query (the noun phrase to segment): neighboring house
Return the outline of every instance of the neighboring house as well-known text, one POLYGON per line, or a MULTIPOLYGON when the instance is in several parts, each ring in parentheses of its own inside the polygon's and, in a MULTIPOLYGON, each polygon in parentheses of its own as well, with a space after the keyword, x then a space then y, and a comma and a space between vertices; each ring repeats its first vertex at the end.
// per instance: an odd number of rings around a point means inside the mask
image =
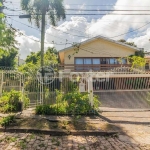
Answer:
POLYGON ((19 66, 25 64, 25 60, 21 59, 20 58, 18 64, 19 66))
POLYGON ((96 71, 107 70, 112 69, 117 67, 126 66, 126 67, 131 66, 127 61, 126 58, 127 57, 135 54, 135 52, 140 50, 139 48, 130 46, 123 43, 112 40, 101 36, 98 36, 80 43, 80 45, 72 46, 59 51, 59 56, 61 64, 62 70, 66 70, 77 71, 82 72, 91 70, 96 71), (118 61, 119 59, 120 57, 122 60, 123 61, 118 61))
POLYGON ((145 66, 145 70, 148 71, 150 71, 150 55, 148 54, 149 55, 145 55, 146 62, 145 66))

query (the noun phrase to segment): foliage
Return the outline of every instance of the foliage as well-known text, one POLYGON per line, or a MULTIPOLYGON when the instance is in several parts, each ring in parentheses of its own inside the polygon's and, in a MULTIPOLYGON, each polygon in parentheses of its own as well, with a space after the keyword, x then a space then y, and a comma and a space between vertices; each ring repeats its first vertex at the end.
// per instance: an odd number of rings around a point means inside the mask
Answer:
POLYGON ((6 126, 4 127, 9 126, 10 123, 14 122, 14 116, 12 115, 5 117, 4 118, 0 120, 0 124, 2 127, 6 126))
POLYGON ((58 53, 56 49, 55 48, 51 48, 49 47, 46 52, 44 56, 45 64, 45 65, 58 64, 58 60, 59 62, 58 57, 58 53))
POLYGON ((94 96, 93 100, 94 102, 94 106, 92 107, 89 102, 89 100, 88 93, 80 93, 77 89, 73 91, 66 94, 65 94, 60 91, 56 91, 56 96, 57 94, 56 100, 56 104, 48 105, 40 105, 36 107, 36 114, 50 115, 53 114, 74 114, 72 115, 81 114, 89 114, 93 112, 93 111, 97 111, 98 107, 99 107, 100 103, 97 96, 94 96))
POLYGON ((146 62, 145 58, 139 57, 141 56, 131 56, 133 57, 128 57, 129 62, 132 63, 132 68, 141 68, 145 66, 146 62))
POLYGON ((69 92, 63 96, 63 101, 66 101, 68 103, 68 107, 67 109, 69 113, 80 114, 86 114, 91 111, 96 110, 97 110, 98 107, 100 103, 99 102, 98 98, 95 95, 93 99, 94 104, 93 109, 91 106, 89 102, 89 94, 87 93, 82 93, 78 91, 80 90, 75 90, 71 92, 69 92))
POLYGON ((11 48, 10 50, 5 50, 1 49, 0 62, 0 66, 15 67, 16 63, 16 57, 18 53, 19 52, 15 49, 11 48))
POLYGON ((33 0, 35 1, 29 0, 21 0, 21 6, 24 11, 30 14, 32 13, 34 15, 32 15, 30 20, 28 21, 34 21, 36 26, 40 29, 41 23, 42 18, 40 14, 46 14, 47 12, 48 16, 47 21, 48 19, 50 20, 50 24, 54 25, 55 26, 57 21, 60 21, 61 19, 65 19, 65 10, 63 4, 63 0, 57 0, 53 1, 47 0, 33 0))
POLYGON ((29 99, 25 96, 19 91, 12 90, 9 92, 4 92, 1 98, 0 99, 0 111, 5 113, 8 112, 20 111, 21 104, 21 100, 23 100, 23 104, 25 108, 27 107, 29 103, 29 99))
POLYGON ((37 52, 31 52, 31 54, 27 56, 26 60, 25 61, 26 63, 30 63, 37 64, 38 60, 39 62, 40 52, 35 53, 37 52))
POLYGON ((125 42, 127 41, 123 39, 119 39, 121 40, 118 40, 118 42, 121 42, 130 46, 136 47, 138 46, 133 43, 135 42, 125 42))
POLYGON ((136 51, 135 54, 135 56, 138 56, 144 58, 145 55, 144 50, 139 50, 141 51, 136 51))
POLYGON ((47 20, 49 20, 51 25, 56 26, 56 22, 62 20, 60 19, 65 19, 65 11, 63 3, 63 0, 43 0, 21 0, 21 6, 24 11, 29 14, 32 14, 30 20, 29 18, 30 23, 32 20, 34 21, 36 26, 39 28, 41 27, 41 54, 40 52, 41 58, 41 65, 43 68, 44 64, 44 60, 45 62, 44 55, 44 46, 45 32, 45 28, 47 20))
MULTIPOLYGON (((18 52, 18 48, 16 47, 18 44, 18 43, 15 39, 16 32, 11 26, 7 26, 5 22, 5 15, 2 13, 0 13, 0 66, 13 67, 16 65, 16 57, 18 52)), ((0 4, 2 7, 2 0, 0 4)))
MULTIPOLYGON (((33 74, 31 75, 36 75, 37 72, 40 67, 40 54, 41 52, 39 51, 37 52, 31 52, 31 54, 27 56, 26 60, 24 61, 27 63, 20 66, 19 65, 19 69, 18 67, 19 71, 23 72, 24 73, 29 73, 30 75, 33 74)), ((44 55, 45 63, 46 66, 48 66, 52 64, 58 64, 58 57, 57 50, 54 48, 48 48, 44 55)))

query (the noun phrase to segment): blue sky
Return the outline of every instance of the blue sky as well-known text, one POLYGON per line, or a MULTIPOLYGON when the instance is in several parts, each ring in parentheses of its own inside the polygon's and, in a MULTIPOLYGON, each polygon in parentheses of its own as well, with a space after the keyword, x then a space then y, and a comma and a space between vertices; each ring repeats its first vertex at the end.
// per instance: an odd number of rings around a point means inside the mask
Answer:
MULTIPOLYGON (((123 38, 129 41, 134 42, 141 48, 145 48, 148 52, 150 45, 149 41, 150 37, 150 25, 144 26, 144 25, 150 21, 150 16, 133 16, 129 15, 125 16, 118 15, 114 16, 110 15, 106 15, 100 16, 101 15, 91 16, 92 15, 84 16, 75 16, 67 16, 66 21, 58 22, 58 26, 54 29, 52 26, 48 25, 46 29, 46 35, 45 42, 48 44, 45 44, 45 51, 48 46, 55 46, 59 50, 71 45, 74 42, 80 42, 87 39, 95 36, 100 35, 116 40, 123 39, 123 38), (142 26, 144 27, 134 32, 126 34, 122 34, 136 29, 142 26), (56 43, 54 45, 51 43, 56 43), (63 32, 68 32, 66 33, 63 32)), ((150 0, 143 0, 141 4, 141 0, 100 0, 75 0, 77 1, 69 0, 64 0, 64 4, 66 8, 87 9, 110 9, 114 10, 119 9, 123 9, 134 10, 139 9, 141 10, 148 9, 150 5, 150 0)), ((36 42, 31 39, 40 40, 40 32, 33 24, 28 23, 28 19, 20 19, 17 17, 10 17, 13 19, 8 19, 8 23, 11 24, 15 28, 19 29, 26 36, 17 36, 16 38, 20 44, 19 49, 20 47, 20 52, 21 58, 25 59, 28 54, 32 51, 36 52, 40 50, 40 43, 36 42), (37 29, 37 30, 32 29, 31 26, 37 29), (31 27, 26 27, 28 26, 22 25, 25 24, 31 27), (18 21, 22 23, 18 23, 18 21)), ((5 4, 8 8, 20 10, 20 0, 11 0, 5 4)), ((12 12, 13 11, 7 11, 6 14, 21 14, 24 12, 20 11, 12 12)), ((65 13, 99 13, 97 12, 80 12, 68 11, 65 13)), ((149 11, 144 13, 150 13, 149 11)), ((126 13, 125 11, 121 13, 126 13)), ((133 12, 128 12, 131 13, 133 12)))

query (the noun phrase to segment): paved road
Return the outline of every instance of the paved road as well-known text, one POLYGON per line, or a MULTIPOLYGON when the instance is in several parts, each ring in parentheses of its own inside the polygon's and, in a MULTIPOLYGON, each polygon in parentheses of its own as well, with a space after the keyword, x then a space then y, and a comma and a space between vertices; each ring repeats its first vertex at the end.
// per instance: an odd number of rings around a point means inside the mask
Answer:
POLYGON ((19 149, 34 150, 38 149, 41 150, 134 150, 132 149, 139 150, 149 150, 150 148, 150 147, 142 145, 135 144, 121 141, 119 138, 115 137, 92 136, 63 136, 59 137, 46 135, 40 135, 20 133, 16 134, 18 133, 12 134, 14 133, 10 133, 2 134, 1 132, 0 137, 0 150, 21 150, 19 149))
POLYGON ((102 114, 101 114, 107 121, 120 129, 120 131, 124 132, 127 137, 126 136, 125 140, 131 141, 130 140, 140 144, 150 144, 150 111, 144 111, 128 112, 130 111, 125 112, 124 108, 122 111, 118 111, 118 109, 113 109, 113 111, 109 112, 106 109, 106 112, 102 112, 102 114), (128 140, 127 138, 128 136, 128 140))

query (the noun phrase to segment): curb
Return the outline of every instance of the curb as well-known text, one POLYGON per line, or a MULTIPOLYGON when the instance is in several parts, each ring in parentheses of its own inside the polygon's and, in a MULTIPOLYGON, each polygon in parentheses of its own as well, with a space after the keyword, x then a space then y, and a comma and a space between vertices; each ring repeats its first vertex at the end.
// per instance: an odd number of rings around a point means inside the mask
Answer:
POLYGON ((0 128, 0 132, 4 132, 17 133, 36 133, 48 135, 58 136, 67 135, 82 136, 80 135, 91 136, 109 136, 118 134, 118 132, 114 132, 98 131, 91 131, 93 130, 81 131, 74 130, 68 131, 64 131, 60 130, 62 131, 56 130, 47 130, 31 129, 22 129, 12 128, 14 129, 9 128, 3 129, 5 128, 0 128))

